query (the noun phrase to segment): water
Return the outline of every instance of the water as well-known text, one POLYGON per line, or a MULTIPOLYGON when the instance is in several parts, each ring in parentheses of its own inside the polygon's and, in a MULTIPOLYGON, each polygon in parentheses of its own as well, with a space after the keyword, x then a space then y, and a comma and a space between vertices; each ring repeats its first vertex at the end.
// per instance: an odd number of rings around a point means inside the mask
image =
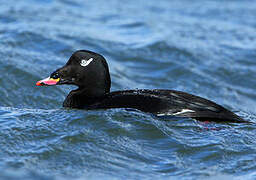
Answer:
POLYGON ((112 78, 112 90, 143 88, 151 89, 155 88, 174 89, 184 91, 210 99, 234 111, 248 121, 256 122, 256 72, 256 1, 252 0, 236 1, 220 0, 204 1, 169 0, 154 1, 132 0, 123 2, 116 0, 105 1, 59 0, 32 0, 20 1, 10 0, 0 2, 0 123, 0 179, 121 179, 231 179, 256 179, 256 131, 255 124, 215 123, 206 124, 190 119, 177 119, 161 120, 149 114, 118 109, 90 111, 66 109, 61 107, 65 96, 73 87, 64 86, 52 87, 35 87, 35 81, 46 77, 52 72, 63 65, 74 51, 80 49, 88 49, 104 55, 108 61, 112 78))

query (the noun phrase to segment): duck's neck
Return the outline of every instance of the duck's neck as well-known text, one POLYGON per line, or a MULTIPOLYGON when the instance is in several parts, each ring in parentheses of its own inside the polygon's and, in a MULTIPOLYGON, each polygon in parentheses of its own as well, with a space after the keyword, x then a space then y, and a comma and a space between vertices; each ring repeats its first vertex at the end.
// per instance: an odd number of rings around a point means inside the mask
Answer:
POLYGON ((87 108, 91 105, 97 102, 104 97, 105 93, 103 93, 100 91, 95 90, 91 90, 84 88, 79 88, 76 90, 72 90, 68 95, 66 98, 63 103, 63 107, 76 108, 87 108))

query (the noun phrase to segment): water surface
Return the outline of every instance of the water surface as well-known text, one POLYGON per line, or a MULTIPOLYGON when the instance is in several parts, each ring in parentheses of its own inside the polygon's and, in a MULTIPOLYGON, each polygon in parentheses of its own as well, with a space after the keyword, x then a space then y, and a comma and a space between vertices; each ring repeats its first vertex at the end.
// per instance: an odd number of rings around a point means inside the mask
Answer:
POLYGON ((35 82, 45 77, 64 64, 75 50, 88 49, 104 55, 108 61, 112 79, 112 90, 143 88, 150 89, 157 88, 181 90, 210 99, 234 111, 248 121, 256 122, 256 74, 256 1, 252 0, 237 1, 221 0, 204 1, 174 0, 151 1, 133 0, 122 2, 115 0, 106 1, 58 0, 32 0, 20 1, 11 0, 0 4, 0 123, 0 179, 125 179, 199 179, 211 178, 256 179, 256 131, 255 124, 215 123, 204 124, 189 118, 180 119, 174 118, 163 120, 142 112, 119 109, 88 111, 62 108, 62 102, 69 91, 74 88, 66 86, 50 87, 35 87, 35 82))

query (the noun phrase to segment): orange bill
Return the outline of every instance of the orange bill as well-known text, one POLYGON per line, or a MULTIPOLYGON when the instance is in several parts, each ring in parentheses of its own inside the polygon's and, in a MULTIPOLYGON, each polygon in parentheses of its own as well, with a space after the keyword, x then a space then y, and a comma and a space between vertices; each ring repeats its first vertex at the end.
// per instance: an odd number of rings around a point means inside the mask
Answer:
POLYGON ((55 79, 48 77, 48 78, 41 80, 36 83, 37 86, 47 86, 56 85, 60 80, 60 78, 56 79, 55 79))

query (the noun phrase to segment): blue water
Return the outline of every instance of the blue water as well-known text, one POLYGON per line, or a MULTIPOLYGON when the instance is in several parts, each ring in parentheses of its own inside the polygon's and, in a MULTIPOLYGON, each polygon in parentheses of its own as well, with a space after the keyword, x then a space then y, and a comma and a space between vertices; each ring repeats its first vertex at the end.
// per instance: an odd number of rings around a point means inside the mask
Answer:
POLYGON ((186 0, 165 0, 157 1, 135 0, 125 1, 111 0, 107 1, 101 0, 90 1, 76 0, 9 0, 0 2, 0 148, 0 179, 65 179, 208 179, 256 179, 256 124, 214 123, 205 124, 189 118, 162 120, 143 112, 120 109, 88 111, 61 108, 62 102, 69 91, 75 88, 70 86, 47 87, 36 87, 35 82, 50 75, 51 72, 65 64, 69 57, 75 50, 86 49, 100 53, 107 59, 112 77, 112 90, 143 88, 149 89, 158 88, 181 90, 210 99, 235 112, 246 120, 256 123, 256 0, 235 1, 227 0, 200 0, 196 1, 186 0))

